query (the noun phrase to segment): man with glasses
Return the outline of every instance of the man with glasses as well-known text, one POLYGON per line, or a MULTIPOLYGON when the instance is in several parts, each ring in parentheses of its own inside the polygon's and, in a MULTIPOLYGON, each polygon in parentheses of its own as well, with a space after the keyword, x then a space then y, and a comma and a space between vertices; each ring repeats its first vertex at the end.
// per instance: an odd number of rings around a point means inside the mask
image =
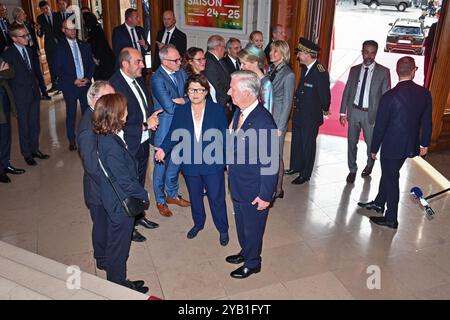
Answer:
MULTIPOLYGON (((145 179, 148 166, 148 161, 150 154, 150 133, 149 129, 154 130, 155 128, 148 127, 147 120, 152 117, 157 117, 157 113, 151 115, 150 101, 149 96, 142 73, 145 67, 142 55, 136 48, 123 48, 118 57, 120 65, 120 69, 115 72, 109 81, 112 87, 119 93, 123 94, 127 99, 127 108, 128 114, 126 123, 124 129, 124 138, 130 152, 135 158, 138 165, 139 182, 143 187, 145 184, 145 179)), ((149 220, 142 214, 136 218, 135 223, 150 229, 156 228, 160 225, 149 220)), ((135 228, 133 233, 132 240, 138 242, 142 242, 147 239, 135 228)))
MULTIPOLYGON (((187 78, 187 74, 181 67, 182 58, 174 45, 169 44, 165 46, 160 50, 159 55, 161 61, 161 65, 154 73, 151 80, 151 90, 153 98, 155 110, 163 110, 159 117, 159 127, 155 134, 153 144, 156 148, 160 147, 169 131, 175 110, 189 101, 184 92, 184 88, 187 78)), ((169 154, 164 162, 155 162, 153 177, 153 183, 157 208, 162 216, 169 217, 173 215, 166 204, 176 204, 182 207, 187 207, 191 204, 178 194, 179 185, 178 180, 178 175, 180 168, 179 164, 175 164, 169 154)))
POLYGON ((233 110, 231 100, 227 93, 230 87, 231 78, 227 68, 221 59, 223 58, 226 50, 224 37, 218 35, 212 35, 207 42, 207 48, 208 50, 205 55, 207 59, 205 70, 204 74, 216 90, 216 97, 218 103, 225 107, 225 111, 229 124, 233 116, 233 110))
POLYGON ((38 165, 34 158, 43 159, 49 159, 48 155, 42 153, 39 149, 40 121, 40 93, 39 88, 45 91, 45 85, 38 58, 28 47, 28 32, 23 26, 19 25, 10 26, 10 34, 14 44, 4 52, 3 57, 8 64, 15 72, 15 77, 10 80, 11 87, 16 107, 19 133, 20 149, 26 163, 31 166, 38 165))

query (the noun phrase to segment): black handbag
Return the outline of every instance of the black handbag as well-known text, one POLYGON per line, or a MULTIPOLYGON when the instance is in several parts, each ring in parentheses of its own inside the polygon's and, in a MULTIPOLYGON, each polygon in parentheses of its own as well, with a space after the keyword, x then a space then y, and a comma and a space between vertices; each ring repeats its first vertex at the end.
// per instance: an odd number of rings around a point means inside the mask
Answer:
POLYGON ((110 177, 104 167, 100 159, 98 148, 98 137, 97 140, 97 151, 98 161, 100 166, 102 170, 112 187, 127 216, 133 218, 143 213, 147 206, 147 202, 141 199, 130 196, 122 200, 110 177))

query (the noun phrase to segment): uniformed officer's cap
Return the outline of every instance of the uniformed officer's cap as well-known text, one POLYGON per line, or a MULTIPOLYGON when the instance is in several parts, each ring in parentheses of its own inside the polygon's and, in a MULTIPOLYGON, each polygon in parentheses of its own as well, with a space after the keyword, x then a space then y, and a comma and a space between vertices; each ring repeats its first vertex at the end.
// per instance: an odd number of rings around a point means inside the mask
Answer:
POLYGON ((320 51, 320 47, 318 45, 311 41, 305 38, 301 37, 300 37, 298 46, 295 49, 296 53, 301 52, 311 53, 316 54, 320 51))

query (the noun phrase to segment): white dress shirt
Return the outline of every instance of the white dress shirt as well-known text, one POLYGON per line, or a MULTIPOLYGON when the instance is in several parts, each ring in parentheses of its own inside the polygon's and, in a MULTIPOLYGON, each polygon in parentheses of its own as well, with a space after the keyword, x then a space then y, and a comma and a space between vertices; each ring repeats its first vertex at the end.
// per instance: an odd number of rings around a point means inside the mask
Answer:
POLYGON ((192 120, 193 118, 195 137, 196 137, 196 141, 199 142, 201 137, 202 131, 202 127, 206 105, 205 107, 202 111, 201 118, 198 122, 195 120, 194 110, 191 106, 192 120))
POLYGON ((243 119, 242 123, 244 123, 251 112, 258 106, 259 102, 257 99, 255 102, 245 109, 241 111, 243 115, 243 119))
POLYGON ((115 134, 118 136, 119 136, 124 143, 126 147, 127 148, 128 148, 127 144, 124 138, 124 132, 125 131, 121 130, 115 134))
POLYGON ((307 75, 314 64, 315 64, 317 60, 318 59, 314 60, 311 64, 306 66, 307 68, 307 72, 306 70, 305 77, 307 75))
POLYGON ((165 29, 165 31, 162 39, 162 43, 164 44, 169 43, 170 40, 173 35, 173 33, 176 27, 175 26, 173 27, 169 30, 165 29), (168 31, 169 33, 169 39, 167 39, 168 34, 167 36, 168 31), (167 40, 167 43, 166 41, 167 40))
POLYGON ((356 93, 355 97, 354 104, 358 105, 360 97, 361 89, 362 84, 366 67, 368 68, 368 72, 365 87, 364 93, 363 104, 361 107, 364 109, 368 109, 369 107, 369 101, 370 87, 375 66, 375 62, 374 61, 371 65, 367 66, 363 64, 362 64, 359 77, 357 90, 356 93))
POLYGON ((15 42, 14 44, 16 48, 17 48, 20 53, 20 54, 23 58, 23 49, 25 48, 26 55, 30 66, 33 67, 29 56, 26 47, 18 45, 15 42))
POLYGON ((131 37, 132 41, 132 45, 134 46, 134 44, 133 42, 135 42, 137 47, 136 49, 140 51, 141 51, 141 47, 138 41, 139 41, 136 29, 136 27, 132 27, 128 26, 125 22, 125 26, 126 26, 129 33, 131 37), (131 30, 133 29, 134 31, 131 30))
MULTIPOLYGON (((143 123, 147 121, 146 114, 146 110, 141 100, 139 93, 133 84, 134 80, 136 79, 133 79, 128 76, 120 69, 120 71, 130 88, 133 92, 138 102, 142 112, 143 118, 143 123)), ((147 141, 150 137, 148 130, 142 132, 141 143, 141 144, 147 141)), ((148 106, 148 103, 147 98, 145 94, 138 84, 139 89, 141 93, 145 100, 145 102, 148 106)))

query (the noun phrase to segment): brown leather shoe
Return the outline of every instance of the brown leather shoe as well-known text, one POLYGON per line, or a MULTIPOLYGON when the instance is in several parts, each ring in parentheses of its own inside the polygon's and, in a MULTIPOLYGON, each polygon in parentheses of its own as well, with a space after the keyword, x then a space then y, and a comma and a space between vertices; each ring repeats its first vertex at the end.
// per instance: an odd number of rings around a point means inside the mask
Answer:
POLYGON ((169 217, 173 216, 173 214, 168 207, 167 204, 161 204, 157 203, 157 208, 160 214, 161 215, 165 217, 169 217))
POLYGON ((176 197, 178 198, 167 198, 166 201, 169 204, 176 204, 181 207, 188 207, 190 206, 190 202, 184 199, 180 196, 176 197))

